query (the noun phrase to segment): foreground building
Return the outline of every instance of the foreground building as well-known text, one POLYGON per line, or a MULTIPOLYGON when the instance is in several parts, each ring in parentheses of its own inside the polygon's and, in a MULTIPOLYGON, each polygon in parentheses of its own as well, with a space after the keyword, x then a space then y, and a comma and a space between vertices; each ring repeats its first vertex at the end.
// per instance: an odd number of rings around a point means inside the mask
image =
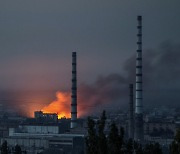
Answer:
POLYGON ((62 153, 71 154, 83 154, 85 149, 84 145, 85 141, 84 140, 85 136, 82 132, 82 134, 70 133, 60 133, 60 127, 61 126, 53 124, 55 125, 21 125, 17 128, 10 128, 9 131, 9 136, 2 139, 1 140, 1 145, 5 139, 6 140, 10 149, 14 147, 17 143, 22 149, 22 150, 27 152, 27 154, 31 154, 42 153, 47 150, 52 148, 52 149, 61 151, 62 153))

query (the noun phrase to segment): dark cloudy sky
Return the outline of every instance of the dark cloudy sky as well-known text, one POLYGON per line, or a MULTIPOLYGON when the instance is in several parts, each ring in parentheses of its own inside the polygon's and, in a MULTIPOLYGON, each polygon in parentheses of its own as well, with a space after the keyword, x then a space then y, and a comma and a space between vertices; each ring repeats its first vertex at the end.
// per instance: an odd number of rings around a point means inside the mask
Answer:
MULTIPOLYGON (((0 1, 0 91, 22 90, 49 91, 54 90, 69 89, 71 85, 71 51, 78 51, 78 83, 92 84, 96 81, 99 76, 107 77, 112 74, 117 74, 121 77, 125 77, 127 83, 133 81, 133 70, 134 64, 132 58, 136 50, 136 39, 137 27, 136 15, 143 15, 143 42, 144 56, 144 60, 149 62, 145 71, 151 74, 148 69, 153 72, 153 68, 163 68, 163 73, 169 74, 173 67, 179 74, 178 58, 172 67, 166 67, 169 62, 168 58, 157 58, 158 55, 167 55, 164 51, 168 46, 174 58, 180 56, 179 52, 180 36, 180 8, 180 0, 117 0, 41 0, 8 0, 0 1), (156 64, 152 64, 150 57, 157 60, 156 64), (148 51, 153 54, 148 57, 148 51), (127 77, 128 73, 132 75, 127 77)), ((154 75, 157 83, 157 85, 164 85, 165 81, 161 84, 159 82, 159 75, 154 75)), ((173 85, 168 85, 167 89, 175 86, 173 85)), ((145 88, 149 88, 148 84, 145 84, 145 88)), ((157 74, 161 71, 156 69, 157 74)), ((171 57, 171 61, 175 61, 171 57)), ((165 96, 161 94, 159 97, 165 96)))

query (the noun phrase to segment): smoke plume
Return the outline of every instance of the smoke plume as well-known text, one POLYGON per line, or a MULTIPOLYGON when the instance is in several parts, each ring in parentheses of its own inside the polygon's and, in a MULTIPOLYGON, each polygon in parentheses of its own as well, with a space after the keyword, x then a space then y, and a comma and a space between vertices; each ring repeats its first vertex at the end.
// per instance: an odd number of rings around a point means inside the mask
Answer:
MULTIPOLYGON (((178 105, 180 98, 179 92, 180 88, 180 59, 179 61, 180 53, 180 44, 173 44, 169 42, 165 42, 157 49, 151 49, 143 51, 143 77, 144 99, 144 107, 151 107, 156 106, 158 107, 164 105, 169 105, 173 107, 178 107, 178 105)), ((125 75, 117 74, 111 74, 107 76, 103 76, 99 77, 95 83, 91 85, 82 84, 79 89, 81 106, 82 104, 84 111, 91 111, 95 109, 99 106, 106 104, 112 109, 117 107, 121 108, 128 105, 128 87, 129 83, 135 83, 135 67, 136 59, 135 54, 129 58, 124 65, 124 69, 126 73, 125 75)))
MULTIPOLYGON (((178 102, 179 104, 180 97, 179 93, 180 87, 180 59, 179 61, 180 53, 180 44, 175 44, 168 42, 164 42, 159 48, 155 49, 143 50, 143 79, 144 107, 148 107, 165 105, 169 105, 179 107, 178 102)), ((135 83, 135 68, 136 58, 134 53, 124 64, 124 74, 116 73, 105 76, 99 76, 96 81, 92 84, 82 83, 78 86, 78 116, 83 116, 96 112, 105 108, 114 109, 122 109, 123 107, 127 107, 128 103, 129 95, 128 91, 129 83, 135 83)), ((42 110, 46 112, 53 112, 57 113, 62 116, 70 117, 71 92, 69 91, 64 92, 62 91, 58 91, 56 100, 49 103, 42 105, 39 100, 39 105, 32 105, 27 103, 26 105, 32 112, 28 114, 33 115, 34 110, 42 110)), ((20 105, 17 105, 15 109, 26 112, 20 105)), ((5 103, 8 104, 8 102, 5 103)))

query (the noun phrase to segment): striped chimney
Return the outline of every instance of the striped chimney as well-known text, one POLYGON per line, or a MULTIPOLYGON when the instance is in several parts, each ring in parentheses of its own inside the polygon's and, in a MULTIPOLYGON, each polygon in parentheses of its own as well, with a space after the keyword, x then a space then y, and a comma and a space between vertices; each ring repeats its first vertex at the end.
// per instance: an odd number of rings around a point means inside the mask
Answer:
POLYGON ((144 138, 143 118, 143 88, 142 83, 143 85, 142 76, 142 17, 140 16, 137 17, 138 23, 138 27, 137 25, 138 32, 137 36, 138 40, 137 45, 136 62, 136 98, 135 103, 136 101, 135 112, 135 140, 142 142, 144 138))
POLYGON ((133 88, 133 84, 130 84, 129 87, 129 138, 134 139, 134 99, 133 88))
POLYGON ((76 69, 76 52, 72 52, 72 88, 71 103, 71 123, 70 127, 72 128, 76 128, 77 126, 77 76, 76 72, 77 74, 76 69))

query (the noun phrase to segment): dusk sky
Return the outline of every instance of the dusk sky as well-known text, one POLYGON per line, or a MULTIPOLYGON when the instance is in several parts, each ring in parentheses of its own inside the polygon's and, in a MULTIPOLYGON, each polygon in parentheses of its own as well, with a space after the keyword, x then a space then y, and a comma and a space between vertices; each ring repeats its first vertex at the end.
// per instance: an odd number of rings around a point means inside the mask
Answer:
POLYGON ((92 86, 102 96, 113 93, 112 99, 106 99, 109 101, 123 101, 128 99, 128 95, 127 91, 129 82, 133 82, 135 78, 135 59, 137 36, 137 20, 136 22, 137 15, 142 15, 143 21, 143 49, 144 75, 145 99, 147 102, 163 102, 176 104, 180 98, 179 94, 180 86, 180 64, 179 60, 180 52, 180 0, 111 0, 37 0, 6 0, 0 2, 0 80, 1 100, 6 99, 4 91, 39 91, 41 101, 51 99, 46 95, 40 94, 43 91, 50 91, 51 95, 57 90, 69 90, 71 86, 71 53, 76 50, 78 58, 78 85, 83 89, 87 89, 92 86), (109 80, 114 82, 116 88, 108 88, 108 91, 100 91, 98 85, 102 88, 102 83, 107 80, 107 84, 109 80), (118 86, 121 92, 117 94, 119 96, 117 100, 114 92, 118 90, 118 86), (167 98, 164 98, 167 94, 171 95, 167 98))

